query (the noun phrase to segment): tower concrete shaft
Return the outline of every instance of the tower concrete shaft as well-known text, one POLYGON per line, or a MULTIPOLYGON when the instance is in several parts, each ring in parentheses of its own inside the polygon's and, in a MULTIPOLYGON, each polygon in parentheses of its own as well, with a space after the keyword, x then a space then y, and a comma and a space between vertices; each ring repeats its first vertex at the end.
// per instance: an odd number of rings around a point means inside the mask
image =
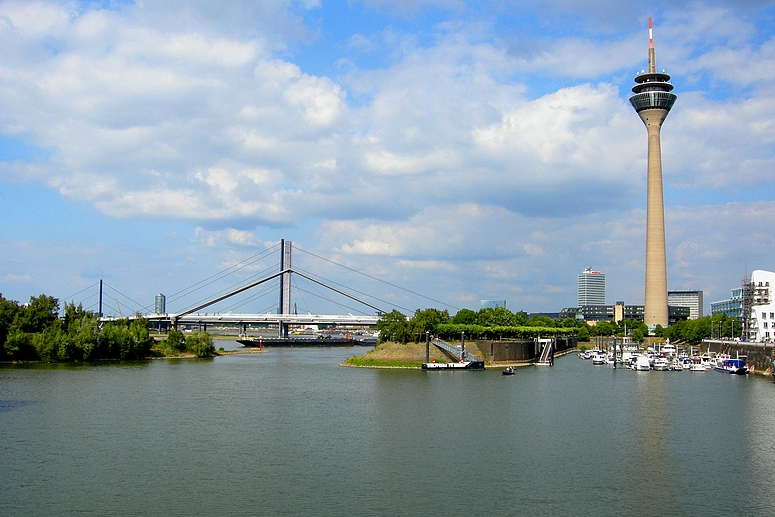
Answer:
POLYGON ((645 287, 644 322, 649 326, 668 326, 667 279, 665 233, 660 131, 661 126, 668 113, 664 110, 645 110, 638 113, 648 129, 648 164, 647 187, 647 221, 645 287))
POLYGON ((646 126, 648 135, 647 224, 644 321, 649 326, 668 325, 667 286, 667 278, 661 148, 660 128, 677 98, 672 92, 673 85, 669 83, 670 75, 656 72, 655 54, 652 35, 652 22, 649 18, 649 63, 648 72, 643 72, 634 78, 637 84, 632 88, 634 95, 630 97, 630 102, 646 126))

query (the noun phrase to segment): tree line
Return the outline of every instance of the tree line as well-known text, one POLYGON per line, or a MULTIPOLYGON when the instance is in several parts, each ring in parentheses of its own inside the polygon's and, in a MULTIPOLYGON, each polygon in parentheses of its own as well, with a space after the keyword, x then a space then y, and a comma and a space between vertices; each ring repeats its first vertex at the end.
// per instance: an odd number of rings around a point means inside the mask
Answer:
POLYGON ((459 339, 462 333, 472 339, 531 338, 539 336, 566 335, 578 335, 580 339, 588 339, 590 327, 584 322, 570 318, 556 319, 541 315, 530 317, 522 311, 514 313, 504 307, 479 309, 478 313, 469 309, 461 309, 452 318, 448 311, 431 308, 422 310, 417 309, 412 317, 408 318, 397 310, 382 315, 377 324, 377 328, 380 332, 380 341, 392 341, 404 343, 424 341, 426 331, 441 338, 459 339))
MULTIPOLYGON (((42 294, 37 297, 31 297, 29 303, 23 304, 0 297, 0 361, 33 361, 56 362, 89 361, 108 359, 130 360, 148 358, 155 341, 149 336, 148 321, 142 318, 131 320, 127 318, 113 322, 100 323, 97 314, 83 309, 82 304, 66 303, 60 315, 59 300, 42 294)), ((207 334, 184 336, 180 331, 172 331, 167 340, 162 343, 163 348, 192 352, 201 357, 211 354, 215 351, 212 340, 207 334)))
MULTIPOLYGON (((376 326, 380 333, 380 341, 411 342, 425 341, 425 331, 443 338, 460 339, 462 333, 473 339, 529 339, 540 336, 567 335, 576 335, 579 341, 587 341, 594 336, 628 336, 638 343, 650 334, 647 325, 641 321, 629 319, 616 323, 612 321, 601 321, 594 325, 590 325, 584 321, 572 318, 553 318, 542 315, 529 316, 521 311, 514 313, 503 307, 481 309, 477 311, 462 309, 451 318, 448 311, 432 308, 423 310, 417 309, 411 319, 396 310, 382 315, 376 326)), ((658 325, 654 331, 653 336, 668 338, 674 341, 696 344, 707 338, 740 336, 741 324, 737 319, 718 314, 693 320, 682 320, 666 329, 658 325)))

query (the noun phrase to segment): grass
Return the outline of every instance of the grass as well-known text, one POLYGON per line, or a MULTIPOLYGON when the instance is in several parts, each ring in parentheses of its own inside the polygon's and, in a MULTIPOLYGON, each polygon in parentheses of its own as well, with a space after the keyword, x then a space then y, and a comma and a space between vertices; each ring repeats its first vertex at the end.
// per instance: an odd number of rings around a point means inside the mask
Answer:
MULTIPOLYGON (((345 365, 353 366, 370 367, 415 368, 420 368, 425 361, 425 343, 407 343, 385 342, 379 344, 372 350, 360 356, 351 357, 344 361, 345 365)), ((430 350, 430 360, 438 362, 448 362, 448 358, 441 353, 435 346, 431 345, 430 350)))

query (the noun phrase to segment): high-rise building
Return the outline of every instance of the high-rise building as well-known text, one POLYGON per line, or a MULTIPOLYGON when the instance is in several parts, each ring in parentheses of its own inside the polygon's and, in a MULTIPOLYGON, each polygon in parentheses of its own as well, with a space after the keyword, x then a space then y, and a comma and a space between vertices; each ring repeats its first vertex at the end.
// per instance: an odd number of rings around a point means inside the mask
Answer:
POLYGON ((632 88, 633 94, 629 100, 647 128, 648 142, 647 228, 645 286, 644 321, 649 327, 668 325, 667 279, 665 242, 664 210, 660 134, 661 127, 677 98, 675 94, 671 93, 674 87, 670 82, 670 76, 663 71, 657 73, 652 30, 652 19, 649 17, 649 48, 648 71, 643 71, 635 77, 636 85, 632 88))
POLYGON ((688 320, 694 320, 703 317, 703 291, 668 291, 668 305, 671 307, 689 307, 689 313, 688 320))
POLYGON ((506 306, 506 300, 480 300, 480 309, 493 308, 503 307, 504 309, 506 306))
POLYGON ((605 306, 606 289, 605 282, 605 275, 598 271, 588 268, 578 275, 578 307, 593 306, 605 306))
POLYGON ((166 314, 166 296, 160 293, 155 296, 154 311, 157 314, 166 314))

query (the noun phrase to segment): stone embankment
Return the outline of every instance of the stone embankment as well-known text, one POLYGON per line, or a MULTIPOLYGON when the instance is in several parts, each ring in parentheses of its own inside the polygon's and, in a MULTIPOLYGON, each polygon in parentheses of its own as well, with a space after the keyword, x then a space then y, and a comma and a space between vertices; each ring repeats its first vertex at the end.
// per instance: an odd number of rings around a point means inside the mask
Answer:
POLYGON ((718 354, 727 354, 733 358, 740 356, 745 356, 747 362, 752 368, 753 373, 765 374, 769 375, 772 371, 773 367, 773 356, 775 353, 775 345, 770 343, 749 342, 730 340, 703 340, 701 347, 701 353, 708 352, 718 354))

